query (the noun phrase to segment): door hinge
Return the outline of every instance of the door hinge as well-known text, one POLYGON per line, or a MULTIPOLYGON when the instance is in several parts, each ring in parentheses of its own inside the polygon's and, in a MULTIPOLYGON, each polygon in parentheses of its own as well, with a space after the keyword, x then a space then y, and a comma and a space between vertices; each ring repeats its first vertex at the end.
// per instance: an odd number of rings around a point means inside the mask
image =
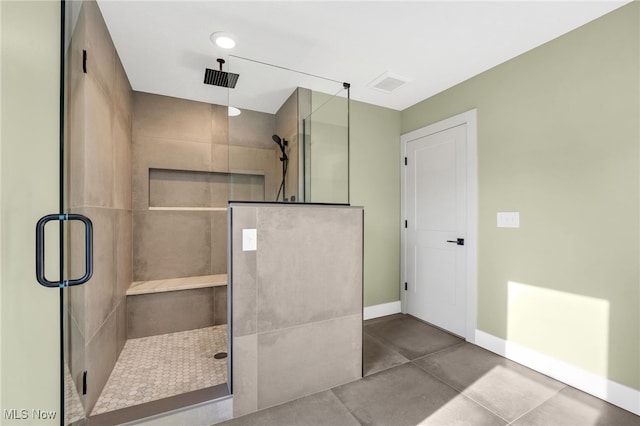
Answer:
POLYGON ((408 283, 407 282, 403 283, 405 284, 405 291, 409 290, 408 289, 408 283))
POLYGON ((82 394, 85 395, 87 394, 87 371, 85 371, 83 372, 82 385, 82 394))
POLYGON ((407 228, 408 228, 408 222, 409 221, 405 220, 404 227, 407 228))
POLYGON ((404 157, 404 163, 406 167, 408 164, 408 158, 406 157, 404 157))
POLYGON ((87 51, 83 49, 83 65, 82 63, 83 69, 83 73, 87 74, 87 51))

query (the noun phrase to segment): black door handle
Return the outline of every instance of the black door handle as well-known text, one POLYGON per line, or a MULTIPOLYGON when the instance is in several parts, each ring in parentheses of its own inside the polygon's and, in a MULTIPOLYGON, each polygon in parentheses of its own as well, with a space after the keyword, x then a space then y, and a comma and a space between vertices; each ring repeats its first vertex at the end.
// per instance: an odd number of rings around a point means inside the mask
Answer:
POLYGON ((458 245, 463 246, 464 244, 464 238, 457 238, 457 240, 447 240, 448 243, 456 243, 458 245))
POLYGON ((46 287, 63 287, 79 285, 85 283, 90 279, 93 273, 93 227, 90 219, 80 214, 51 214, 43 217, 39 220, 36 226, 36 276, 39 283, 46 287), (53 220, 60 221, 75 220, 83 222, 85 226, 85 274, 80 278, 71 280, 57 281, 49 281, 45 276, 44 266, 45 262, 45 226, 48 222, 53 220))

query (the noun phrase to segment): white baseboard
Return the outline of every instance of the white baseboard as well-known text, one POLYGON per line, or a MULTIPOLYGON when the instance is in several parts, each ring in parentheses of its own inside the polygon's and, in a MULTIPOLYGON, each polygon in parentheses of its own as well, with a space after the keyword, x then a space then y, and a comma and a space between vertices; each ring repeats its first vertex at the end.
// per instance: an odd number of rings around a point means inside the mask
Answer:
POLYGON ((401 312, 401 303, 402 302, 398 301, 366 307, 364 307, 363 319, 366 320, 385 316, 395 314, 401 312))
POLYGON ((565 362, 520 345, 489 334, 480 330, 475 330, 475 344, 477 345, 567 384, 622 408, 640 416, 640 391, 618 383, 565 362))

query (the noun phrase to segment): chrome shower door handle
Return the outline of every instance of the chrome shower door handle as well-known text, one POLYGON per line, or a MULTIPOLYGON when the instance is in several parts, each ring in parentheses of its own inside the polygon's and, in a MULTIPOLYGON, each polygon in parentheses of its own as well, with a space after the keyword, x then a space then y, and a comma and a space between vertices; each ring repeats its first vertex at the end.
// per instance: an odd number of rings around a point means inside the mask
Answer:
POLYGON ((37 222, 36 229, 36 278, 41 285, 51 288, 56 287, 63 287, 80 285, 88 281, 91 277, 93 273, 93 226, 91 220, 85 216, 78 214, 51 214, 43 217, 37 222), (67 221, 69 220, 75 220, 83 222, 85 226, 85 274, 81 277, 77 279, 58 281, 50 281, 45 276, 45 227, 48 222, 53 221, 67 221))

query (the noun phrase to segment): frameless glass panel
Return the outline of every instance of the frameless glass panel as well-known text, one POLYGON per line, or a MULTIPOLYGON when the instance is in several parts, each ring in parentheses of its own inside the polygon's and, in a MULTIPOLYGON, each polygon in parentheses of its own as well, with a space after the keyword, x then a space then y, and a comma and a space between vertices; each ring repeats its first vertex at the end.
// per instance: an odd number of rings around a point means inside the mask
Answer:
MULTIPOLYGON (((74 65, 82 63, 84 41, 86 37, 83 2, 79 1, 65 2, 65 30, 64 121, 64 160, 61 171, 63 180, 63 211, 70 213, 83 213, 80 209, 84 180, 82 175, 86 116, 84 112, 84 88, 82 84, 82 68, 74 65)), ((85 406, 85 374, 87 361, 85 339, 85 286, 65 287, 62 293, 62 304, 61 319, 63 326, 63 360, 62 364, 64 381, 63 386, 64 424, 82 424, 87 417, 85 406)), ((65 279, 82 276, 85 271, 84 248, 84 228, 79 222, 65 222, 64 228, 63 265, 65 279)))
MULTIPOLYGON (((93 225, 94 274, 86 284, 65 288, 63 292, 64 368, 66 372, 65 417, 67 423, 76 423, 102 413, 110 407, 102 395, 127 338, 126 293, 132 281, 131 136, 131 88, 112 42, 98 3, 91 1, 65 1, 67 21, 66 32, 68 38, 65 61, 64 150, 65 155, 62 170, 65 213, 81 215, 90 219, 93 225)), ((80 222, 65 222, 65 279, 82 277, 85 272, 85 228, 80 222)))
POLYGON ((349 203, 349 109, 348 88, 334 96, 315 91, 311 92, 311 101, 313 112, 304 119, 304 126, 305 201, 309 202, 332 203, 349 203))
POLYGON ((231 55, 228 59, 228 72, 238 76, 236 86, 229 89, 228 106, 237 109, 239 114, 228 117, 228 147, 229 199, 235 201, 256 201, 255 194, 239 190, 239 175, 262 176, 264 201, 306 202, 311 201, 334 203, 348 203, 348 192, 341 193, 338 188, 348 189, 348 170, 342 166, 348 166, 348 131, 348 93, 343 83, 231 55), (305 193, 308 165, 316 166, 319 174, 335 190, 329 191, 331 195, 317 200, 310 199, 305 193), (304 142, 305 125, 306 121, 318 131, 317 138, 310 140, 310 147, 317 152, 319 161, 308 163, 304 142), (324 170, 328 164, 333 169, 324 170))

